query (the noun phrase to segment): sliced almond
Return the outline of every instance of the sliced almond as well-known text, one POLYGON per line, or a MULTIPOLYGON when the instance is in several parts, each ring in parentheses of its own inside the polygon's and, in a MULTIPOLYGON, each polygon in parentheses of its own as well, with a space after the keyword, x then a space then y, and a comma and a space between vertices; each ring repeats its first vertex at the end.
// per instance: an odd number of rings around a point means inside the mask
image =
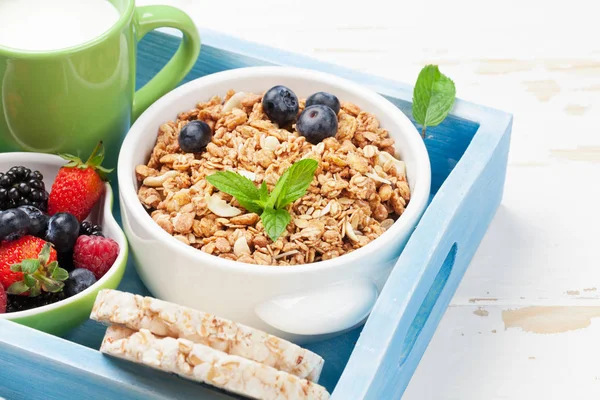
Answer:
POLYGON ((406 170, 404 161, 396 159, 396 158, 387 152, 383 151, 377 155, 377 165, 381 166, 386 173, 393 165, 395 167, 398 173, 402 176, 406 176, 406 170))
POLYGON ((330 211, 332 206, 333 200, 331 200, 320 212, 320 217, 327 215, 330 211))
POLYGON ((239 257, 243 254, 251 254, 251 252, 247 242, 245 236, 240 236, 235 242, 234 244, 233 251, 235 255, 239 257))
POLYGON ((363 148, 363 153, 365 157, 369 158, 373 157, 377 154, 379 153, 378 149, 376 146, 372 145, 368 145, 363 148))
POLYGON ((398 160, 397 159, 396 165, 396 169, 400 177, 401 176, 406 177, 406 166, 404 161, 398 160))
POLYGON ((353 228, 350 222, 348 221, 346 221, 345 226, 345 232, 347 237, 351 240, 355 242, 358 242, 359 239, 355 233, 353 228))
POLYGON ((161 175, 157 176, 151 176, 144 179, 143 184, 150 187, 159 187, 168 179, 177 176, 178 172, 176 171, 170 170, 172 171, 168 171, 161 175))
POLYGON ((231 111, 235 108, 239 108, 241 109, 242 104, 242 100, 246 97, 246 93, 242 92, 237 92, 225 103, 221 112, 226 113, 231 111))
POLYGON ((237 208, 230 205, 219 197, 217 194, 213 194, 213 195, 207 198, 207 205, 208 209, 218 216, 223 217, 233 217, 241 214, 243 212, 237 208))
POLYGON ((292 255, 299 253, 299 251, 297 250, 292 250, 287 252, 281 253, 279 254, 274 257, 275 260, 279 259, 292 255))
POLYGON ((391 185, 392 182, 377 175, 378 174, 370 173, 365 173, 365 177, 366 176, 374 180, 382 183, 391 185))

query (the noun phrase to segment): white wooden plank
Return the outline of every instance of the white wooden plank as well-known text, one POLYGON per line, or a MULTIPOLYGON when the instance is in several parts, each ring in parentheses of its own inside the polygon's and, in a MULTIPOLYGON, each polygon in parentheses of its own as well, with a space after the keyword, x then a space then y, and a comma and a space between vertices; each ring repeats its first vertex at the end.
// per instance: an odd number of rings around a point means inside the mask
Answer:
POLYGON ((448 309, 404 396, 408 400, 431 400, 560 399, 596 399, 600 397, 600 372, 597 355, 591 350, 591 338, 600 336, 600 319, 590 317, 600 315, 600 307, 541 307, 507 313, 504 306, 453 306, 448 309), (557 333, 535 333, 544 331, 561 332, 557 333))

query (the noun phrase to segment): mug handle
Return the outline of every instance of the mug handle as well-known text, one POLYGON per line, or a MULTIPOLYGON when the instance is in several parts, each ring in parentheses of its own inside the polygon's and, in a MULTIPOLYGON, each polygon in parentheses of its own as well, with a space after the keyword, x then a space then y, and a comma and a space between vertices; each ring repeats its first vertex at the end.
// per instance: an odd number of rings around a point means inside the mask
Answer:
POLYGON ((153 5, 137 7, 135 11, 136 35, 138 43, 148 32, 161 27, 174 28, 180 30, 183 35, 182 41, 177 51, 168 63, 147 83, 135 93, 133 101, 132 124, 143 111, 164 94, 176 87, 191 69, 195 63, 200 50, 200 38, 199 33, 192 19, 185 13, 179 9, 169 6, 153 5))

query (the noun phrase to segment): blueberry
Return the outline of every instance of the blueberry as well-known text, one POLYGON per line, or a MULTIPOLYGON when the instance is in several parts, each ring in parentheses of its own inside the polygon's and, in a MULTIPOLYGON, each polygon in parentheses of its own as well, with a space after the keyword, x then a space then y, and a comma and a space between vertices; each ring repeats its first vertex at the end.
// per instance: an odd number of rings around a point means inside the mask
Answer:
POLYGON ((28 233, 34 236, 43 238, 45 233, 47 229, 49 217, 42 211, 37 208, 30 205, 24 205, 17 208, 23 211, 28 215, 30 223, 28 233))
POLYGON ((325 139, 336 135, 338 126, 337 116, 330 107, 322 105, 312 105, 314 106, 307 107, 300 115, 296 124, 296 128, 301 135, 305 137, 307 141, 313 144, 317 144, 325 139))
POLYGON ((194 120, 185 125, 180 131, 178 140, 181 150, 187 153, 197 153, 202 151, 212 139, 212 130, 208 124, 199 120, 194 120))
POLYGON ((22 210, 16 208, 10 209, 0 213, 0 240, 15 240, 28 233, 30 226, 30 221, 28 215, 22 210))
POLYGON ((65 282, 64 291, 67 297, 70 297, 82 292, 89 287, 93 285, 97 281, 93 273, 85 268, 79 268, 74 270, 69 274, 69 278, 65 282))
POLYGON ((340 102, 337 97, 332 94, 325 92, 317 92, 307 98, 306 103, 306 107, 314 105, 324 105, 330 107, 334 112, 337 115, 340 110, 341 106, 340 107, 340 102))
POLYGON ((284 125, 295 120, 297 116, 299 108, 299 104, 298 99, 294 92, 282 85, 271 87, 264 95, 262 101, 263 110, 271 121, 278 123, 280 125, 284 125))
POLYGON ((54 215, 49 219, 46 234, 46 240, 53 244, 58 252, 66 252, 72 250, 79 234, 79 223, 76 217, 69 213, 63 212, 54 215))

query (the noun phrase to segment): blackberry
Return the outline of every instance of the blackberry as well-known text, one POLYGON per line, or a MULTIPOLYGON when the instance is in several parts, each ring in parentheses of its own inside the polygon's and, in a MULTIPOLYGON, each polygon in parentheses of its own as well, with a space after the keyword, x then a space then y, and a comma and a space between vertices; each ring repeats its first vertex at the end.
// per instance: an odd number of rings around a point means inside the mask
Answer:
POLYGON ((47 203, 49 195, 45 188, 43 180, 43 175, 38 171, 34 171, 22 166, 14 166, 5 173, 0 173, 0 210, 4 210, 24 205, 31 205, 43 211, 47 211, 47 203))
POLYGON ((71 250, 72 251, 61 252, 57 252, 57 260, 60 267, 68 271, 72 271, 75 268, 73 262, 73 251, 71 250))
POLYGON ((99 225, 94 225, 87 221, 85 221, 81 223, 80 228, 79 235, 96 236, 100 236, 104 237, 103 233, 102 232, 102 227, 99 225))
POLYGON ((65 292, 61 291, 62 292, 54 293, 42 292, 39 296, 33 297, 14 295, 8 295, 6 312, 8 313, 28 310, 57 302, 66 298, 65 292))

